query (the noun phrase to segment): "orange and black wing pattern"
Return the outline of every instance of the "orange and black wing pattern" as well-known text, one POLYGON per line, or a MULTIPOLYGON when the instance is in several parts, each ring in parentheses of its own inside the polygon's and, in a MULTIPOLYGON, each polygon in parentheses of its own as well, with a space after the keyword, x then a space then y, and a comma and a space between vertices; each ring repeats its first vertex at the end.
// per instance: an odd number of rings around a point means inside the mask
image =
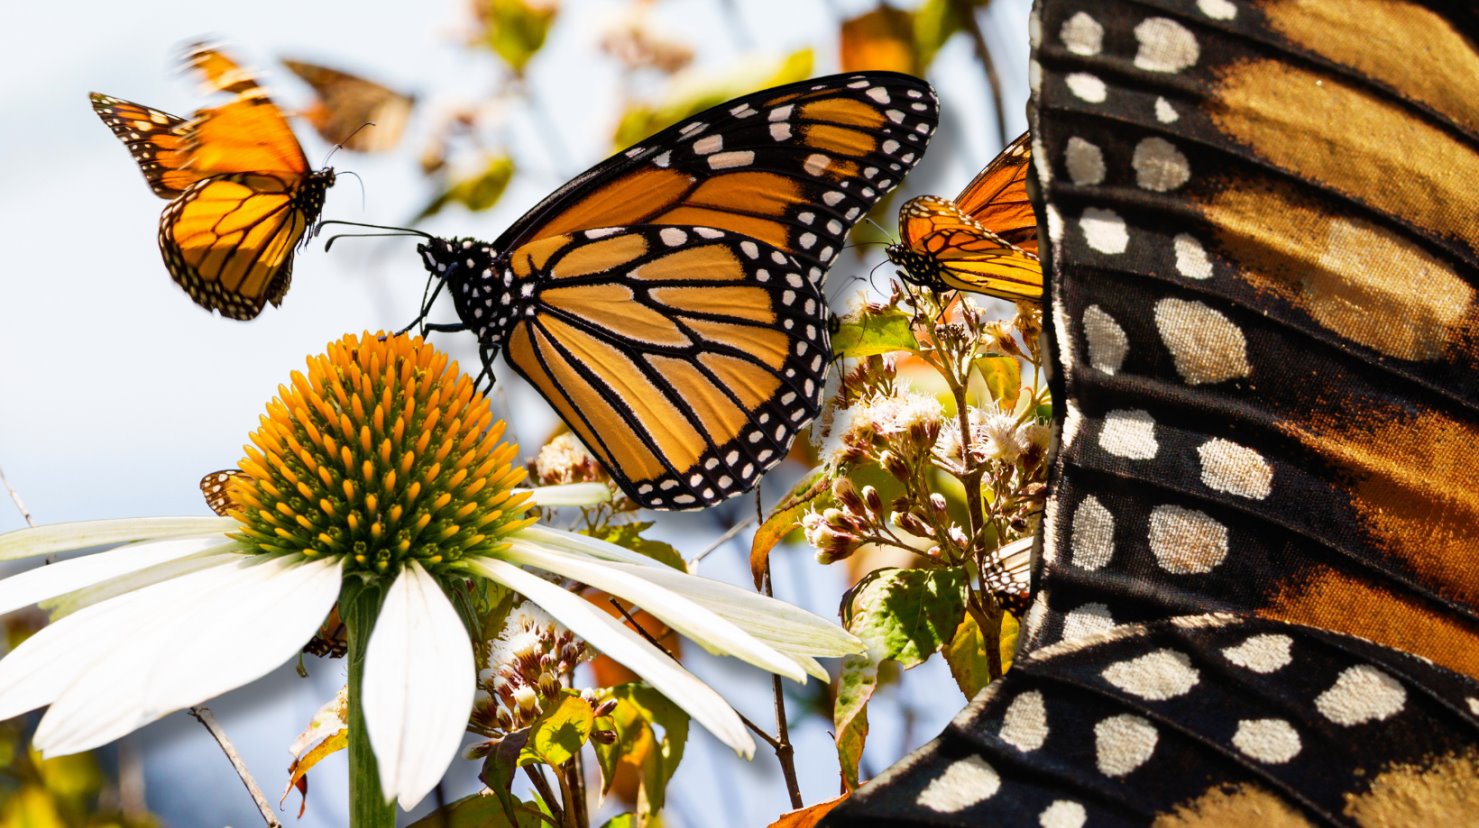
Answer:
POLYGON ((154 193, 162 198, 173 199, 201 177, 197 173, 183 168, 188 158, 182 147, 188 122, 184 119, 137 103, 97 93, 90 93, 90 99, 94 110, 104 122, 127 147, 140 168, 154 193))
POLYGON ((212 472, 203 476, 199 484, 201 492, 209 508, 216 514, 223 517, 228 516, 237 505, 230 492, 231 480, 245 473, 238 469, 226 469, 212 472))
POLYGON ((286 59, 281 62, 314 90, 318 98, 302 115, 327 142, 355 151, 371 153, 391 150, 399 143, 414 105, 413 98, 355 74, 307 62, 286 59))
POLYGON ((1031 157, 1028 134, 1024 133, 1009 145, 952 201, 935 196, 919 196, 905 203, 899 211, 900 242, 887 249, 890 260, 901 267, 906 280, 938 290, 965 290, 1013 300, 1041 301, 1042 275, 1037 253, 1036 221, 1025 187, 1031 157))
POLYGON ((1043 320, 1056 438, 1031 582, 1012 669, 988 687, 939 736, 830 811, 822 825, 1348 826, 1472 824, 1479 813, 1479 565, 1479 266, 1479 21, 1473 3, 1441 0, 1304 0, 1300 2, 1039 0, 1033 9, 1032 179, 1042 217, 1048 300, 1043 320))
POLYGON ((204 76, 207 90, 233 95, 226 104, 199 110, 188 121, 94 93, 94 108, 134 154, 155 192, 172 200, 162 215, 157 239, 169 273, 197 304, 233 319, 254 319, 268 302, 279 305, 289 285, 295 248, 321 212, 326 190, 334 181, 332 170, 311 171, 289 124, 252 75, 215 48, 199 45, 190 51, 186 61, 204 76), (149 124, 159 125, 152 135, 138 128, 149 124))
POLYGON ((577 177, 540 203, 494 242, 436 240, 421 247, 427 268, 449 286, 463 328, 478 335, 486 371, 504 348, 512 365, 542 393, 636 503, 658 509, 690 509, 710 505, 753 488, 818 411, 829 361, 828 312, 819 287, 853 225, 920 159, 937 122, 937 100, 927 83, 905 75, 877 72, 833 76, 765 90, 727 102, 656 134, 577 177))

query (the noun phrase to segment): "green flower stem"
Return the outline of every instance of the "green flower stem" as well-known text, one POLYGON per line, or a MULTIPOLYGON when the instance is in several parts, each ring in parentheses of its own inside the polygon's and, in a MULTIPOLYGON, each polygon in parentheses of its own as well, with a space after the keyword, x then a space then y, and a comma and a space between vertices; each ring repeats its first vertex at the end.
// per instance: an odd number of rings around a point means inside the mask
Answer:
POLYGON ((365 656, 370 635, 385 596, 385 590, 378 580, 368 582, 352 577, 345 581, 340 598, 340 613, 346 627, 348 648, 348 740, 350 823, 351 828, 394 828, 396 815, 394 802, 387 801, 381 789, 377 762, 366 730, 361 695, 365 656))

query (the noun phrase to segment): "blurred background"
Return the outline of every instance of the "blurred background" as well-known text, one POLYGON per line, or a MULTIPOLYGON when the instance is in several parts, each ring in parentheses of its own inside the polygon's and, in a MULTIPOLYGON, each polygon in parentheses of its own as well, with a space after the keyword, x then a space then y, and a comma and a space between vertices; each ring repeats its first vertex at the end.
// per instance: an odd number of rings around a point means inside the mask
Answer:
MULTIPOLYGON (((421 228, 432 233, 493 239, 525 210, 579 171, 688 112, 764 86, 848 69, 922 69, 942 97, 941 125, 927 156, 876 217, 892 233, 898 203, 922 192, 952 196, 1025 125, 1028 0, 902 2, 762 0, 386 2, 136 2, 75 6, 11 2, 0 7, 0 93, 10 126, 0 132, 0 228, 8 252, 0 277, 0 468, 38 523, 150 515, 208 514, 196 485, 203 473, 236 465, 243 440, 278 383, 343 332, 400 328, 415 318, 426 280, 411 239, 343 239, 327 254, 320 238, 300 254, 286 302, 245 324, 197 308, 164 271, 154 235, 164 202, 150 193, 132 159, 87 105, 94 90, 186 116, 205 101, 177 65, 182 45, 205 37, 222 40, 234 57, 258 69, 277 103, 289 112, 309 109, 315 94, 278 61, 300 59, 361 75, 415 99, 399 141, 383 153, 338 152, 329 163, 341 174, 322 217, 421 228), (1002 120, 980 55, 987 51, 999 80, 1002 120)), ((125 796, 172 825, 254 825, 261 820, 226 760, 198 722, 178 712, 99 755, 109 776, 125 756, 125 796)), ((306 681, 288 663, 267 678, 209 704, 270 799, 287 784, 288 744, 345 679, 343 662, 309 658, 306 681)), ((762 825, 790 807, 774 758, 762 746, 753 762, 742 762, 696 727, 668 798, 670 825, 762 825)), ((937 658, 875 698, 863 775, 871 775, 938 732, 965 701, 937 658)), ((793 694, 790 710, 803 794, 809 804, 839 791, 830 726, 815 683, 793 694)), ((774 555, 777 595, 832 618, 847 575, 842 567, 821 568, 800 545, 774 555)), ((759 672, 690 651, 685 661, 751 719, 773 728, 769 680, 759 672)), ((501 364, 495 406, 530 457, 556 426, 548 407, 501 364)), ((753 497, 699 514, 661 515, 655 533, 690 557, 755 509, 753 497)), ((290 825, 344 825, 345 769, 342 753, 313 770, 307 814, 297 821, 295 792, 279 817, 290 825)), ((829 277, 829 293, 840 308, 864 287, 883 250, 875 244, 841 258, 829 277)), ((746 584, 748 531, 704 560, 702 575, 746 584)), ((448 801, 476 790, 478 762, 457 762, 444 785, 448 801)), ((305 122, 294 123, 312 165, 323 165, 332 147, 305 122)), ((470 334, 433 337, 469 368, 477 364, 470 334)), ((18 819, 17 776, 0 781, 0 819, 18 819)), ((768 506, 804 468, 781 468, 761 491, 768 506)), ((20 511, 0 495, 0 532, 26 525, 20 511)), ((35 724, 10 722, 0 766, 15 769, 16 729, 35 724)), ((453 317, 448 301, 431 318, 453 317)))

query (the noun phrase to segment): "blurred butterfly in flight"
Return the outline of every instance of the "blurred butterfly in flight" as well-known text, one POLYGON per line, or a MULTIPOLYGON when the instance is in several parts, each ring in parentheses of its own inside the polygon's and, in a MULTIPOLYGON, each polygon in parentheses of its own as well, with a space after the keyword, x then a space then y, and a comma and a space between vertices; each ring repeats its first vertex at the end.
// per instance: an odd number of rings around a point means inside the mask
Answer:
POLYGON ((502 348, 513 367, 539 390, 633 500, 649 508, 688 509, 710 505, 755 487, 761 475, 784 457, 796 433, 817 414, 830 358, 829 315, 820 288, 850 229, 920 159, 937 122, 937 99, 926 82, 899 73, 867 72, 821 78, 748 94, 687 119, 602 162, 554 192, 494 241, 433 239, 420 247, 427 268, 450 289, 460 322, 431 329, 474 331, 486 371, 502 348))
POLYGON ((399 143, 414 105, 414 98, 357 75, 307 62, 285 59, 281 62, 302 80, 313 88, 319 99, 301 114, 327 142, 358 152, 372 153, 391 150, 399 143))
POLYGON ((953 201, 935 196, 919 196, 903 204, 899 213, 900 243, 887 247, 888 259, 903 268, 902 274, 907 281, 937 290, 965 290, 1013 300, 1041 301, 1043 278, 1037 254, 1037 223, 1025 186, 1031 159, 1028 133, 1018 137, 975 177, 953 201))
POLYGON ((172 277, 197 304, 230 318, 246 320, 256 317, 268 302, 279 305, 290 284, 295 248, 321 213, 327 188, 336 181, 332 169, 312 171, 284 116, 250 73, 212 46, 191 46, 185 62, 203 75, 207 91, 231 93, 234 97, 222 105, 199 109, 189 120, 116 97, 91 93, 92 108, 129 149, 155 194, 170 201, 160 220, 158 240, 165 263, 172 277))

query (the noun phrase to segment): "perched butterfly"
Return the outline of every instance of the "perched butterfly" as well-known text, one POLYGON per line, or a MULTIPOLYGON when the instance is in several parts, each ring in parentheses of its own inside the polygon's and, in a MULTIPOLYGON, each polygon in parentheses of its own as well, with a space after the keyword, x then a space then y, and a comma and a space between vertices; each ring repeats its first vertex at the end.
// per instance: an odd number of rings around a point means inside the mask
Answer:
POLYGON ((90 96, 94 110, 130 150, 156 195, 172 200, 161 217, 158 241, 169 273, 197 304, 233 319, 253 319, 268 302, 278 306, 289 286, 295 248, 322 210, 326 189, 334 183, 333 170, 312 171, 287 121, 250 74, 217 50, 203 45, 192 47, 186 62, 204 75, 208 89, 235 95, 224 105, 200 109, 188 121, 135 103, 95 93, 90 96))
MULTIPOLYGON (((347 633, 336 605, 316 635, 302 648, 305 653, 321 657, 342 658, 347 652, 347 633)), ((199 486, 209 508, 219 516, 226 517, 237 505, 230 492, 230 484, 233 479, 244 476, 244 472, 238 469, 225 469, 209 473, 201 479, 199 486)))
POLYGON ((302 114, 323 138, 330 143, 360 152, 380 152, 392 149, 399 143, 414 104, 414 98, 353 74, 306 62, 284 59, 282 63, 317 92, 318 100, 302 114))
POLYGON ((901 267, 906 280, 938 290, 956 289, 982 293, 1007 299, 1039 301, 1042 294, 1042 274, 1037 255, 1037 222, 1026 191, 1026 178, 1031 158, 1028 134, 1021 135, 1006 148, 951 201, 935 196, 919 196, 905 203, 899 211, 900 243, 887 247, 888 258, 901 267))
POLYGON ((450 288, 461 323, 438 328, 476 333, 486 371, 501 348, 517 371, 535 385, 635 502, 653 508, 697 508, 754 488, 761 474, 783 458, 797 432, 817 414, 830 358, 828 312, 819 286, 852 227, 920 158, 937 122, 937 102, 929 85, 913 77, 880 72, 822 78, 745 95, 675 125, 585 172, 544 200, 491 244, 468 239, 435 240, 420 247, 427 268, 450 288))
POLYGON ((1471 822, 1479 807, 1479 472, 1470 448, 1478 438, 1479 194, 1461 170, 1479 170, 1479 50, 1472 4, 1398 1, 1273 3, 1040 0, 1035 10, 1032 174, 1044 214, 1056 445, 1033 580, 1037 589, 1022 624, 1015 664, 935 740, 856 792, 823 825, 1410 825, 1471 822))

